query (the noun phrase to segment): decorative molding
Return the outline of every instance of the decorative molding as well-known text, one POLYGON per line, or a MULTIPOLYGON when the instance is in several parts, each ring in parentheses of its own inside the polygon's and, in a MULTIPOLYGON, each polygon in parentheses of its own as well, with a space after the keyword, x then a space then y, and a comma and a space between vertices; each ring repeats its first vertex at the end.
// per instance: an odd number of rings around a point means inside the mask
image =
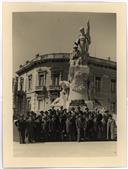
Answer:
MULTIPOLYGON (((68 53, 58 53, 60 54, 56 53, 57 54, 53 53, 55 54, 42 55, 37 59, 33 59, 33 60, 28 63, 30 64, 24 65, 20 65, 20 69, 16 72, 19 76, 20 75, 36 67, 39 67, 40 65, 44 66, 42 65, 48 63, 62 62, 69 63, 70 58, 70 54, 68 53)), ((116 62, 103 59, 99 58, 94 58, 96 57, 89 56, 88 59, 88 63, 89 65, 93 65, 97 67, 102 67, 116 70, 116 62)))

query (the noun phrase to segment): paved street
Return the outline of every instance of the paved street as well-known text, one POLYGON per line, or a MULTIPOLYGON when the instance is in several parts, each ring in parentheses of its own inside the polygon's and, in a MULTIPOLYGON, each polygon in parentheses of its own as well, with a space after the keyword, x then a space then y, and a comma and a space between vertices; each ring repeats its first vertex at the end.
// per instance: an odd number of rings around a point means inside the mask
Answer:
POLYGON ((19 144, 18 142, 14 142, 14 156, 19 157, 82 157, 80 156, 87 157, 91 157, 96 156, 94 157, 101 156, 115 156, 116 154, 116 149, 117 143, 115 142, 79 142, 81 143, 75 142, 67 142, 47 143, 42 143, 24 144, 19 144))

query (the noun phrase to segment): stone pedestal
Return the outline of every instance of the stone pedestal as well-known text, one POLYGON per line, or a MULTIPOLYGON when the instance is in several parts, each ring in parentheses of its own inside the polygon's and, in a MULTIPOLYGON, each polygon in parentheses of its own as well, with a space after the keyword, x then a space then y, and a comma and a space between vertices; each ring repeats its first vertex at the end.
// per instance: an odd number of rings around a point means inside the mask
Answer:
POLYGON ((80 100, 89 101, 89 76, 90 70, 88 65, 83 65, 73 66, 73 64, 70 68, 70 78, 71 80, 70 87, 69 100, 68 98, 69 105, 70 107, 70 103, 74 100, 80 100))

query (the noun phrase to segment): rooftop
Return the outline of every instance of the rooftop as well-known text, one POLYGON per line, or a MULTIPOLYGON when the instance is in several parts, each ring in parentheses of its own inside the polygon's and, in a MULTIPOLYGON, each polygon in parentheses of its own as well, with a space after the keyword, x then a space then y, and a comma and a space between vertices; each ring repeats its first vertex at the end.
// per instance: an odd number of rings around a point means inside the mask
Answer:
MULTIPOLYGON (((21 65, 20 64, 19 69, 16 73, 19 75, 28 70, 39 64, 55 61, 57 62, 58 61, 62 61, 69 62, 70 53, 50 53, 48 54, 41 55, 37 54, 33 59, 29 61, 25 61, 27 62, 23 65, 21 65)), ((110 59, 109 57, 107 61, 107 59, 103 59, 90 56, 88 60, 88 64, 92 64, 96 66, 103 66, 108 67, 114 69, 116 69, 116 62, 110 60, 110 59)))

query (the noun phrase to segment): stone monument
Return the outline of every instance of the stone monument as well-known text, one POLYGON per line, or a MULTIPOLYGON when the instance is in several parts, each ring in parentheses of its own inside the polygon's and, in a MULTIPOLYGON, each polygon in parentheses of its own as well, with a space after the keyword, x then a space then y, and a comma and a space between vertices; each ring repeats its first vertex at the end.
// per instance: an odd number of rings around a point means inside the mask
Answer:
POLYGON ((90 43, 91 45, 90 30, 90 25, 88 20, 87 25, 87 27, 86 34, 84 28, 80 28, 80 34, 78 38, 74 44, 73 50, 70 56, 70 64, 69 75, 70 87, 69 100, 68 98, 69 105, 70 107, 71 102, 75 101, 74 100, 78 101, 79 100, 83 100, 87 103, 92 101, 90 101, 89 90, 89 76, 90 70, 88 65, 88 61, 89 53, 88 54, 89 47, 90 43))
POLYGON ((83 102, 86 103, 90 102, 91 103, 89 95, 89 76, 90 70, 88 65, 88 61, 89 53, 88 54, 89 48, 90 43, 91 45, 90 30, 90 25, 88 20, 87 24, 87 28, 86 33, 84 27, 80 28, 80 34, 74 44, 73 49, 73 50, 70 55, 70 62, 69 73, 68 82, 65 81, 61 82, 62 91, 60 93, 60 97, 55 100, 52 104, 54 106, 63 106, 64 108, 68 108, 71 106, 72 102, 79 102, 83 104, 83 102))

